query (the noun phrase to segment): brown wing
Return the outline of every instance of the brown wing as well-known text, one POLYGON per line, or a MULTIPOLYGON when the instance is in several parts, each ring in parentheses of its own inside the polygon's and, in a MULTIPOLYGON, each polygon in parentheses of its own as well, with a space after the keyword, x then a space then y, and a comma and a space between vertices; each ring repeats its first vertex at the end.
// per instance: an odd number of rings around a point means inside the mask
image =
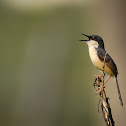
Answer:
MULTIPOLYGON (((108 53, 107 53, 105 62, 108 67, 112 70, 115 75, 116 77, 118 73, 118 71, 116 65, 113 60, 109 55, 108 53)), ((97 48, 96 51, 97 49, 97 54, 99 58, 103 63, 104 59, 106 52, 105 50, 101 48, 97 48)))

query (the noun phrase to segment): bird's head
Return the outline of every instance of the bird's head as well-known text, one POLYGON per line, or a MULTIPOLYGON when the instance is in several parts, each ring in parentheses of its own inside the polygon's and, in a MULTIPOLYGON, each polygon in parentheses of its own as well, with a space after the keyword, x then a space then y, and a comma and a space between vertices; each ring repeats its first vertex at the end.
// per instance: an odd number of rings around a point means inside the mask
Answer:
POLYGON ((81 41, 85 41, 88 45, 89 47, 93 46, 97 48, 100 47, 98 48, 103 48, 104 50, 104 44, 103 40, 100 36, 96 35, 91 35, 81 34, 83 35, 89 38, 87 39, 89 40, 79 40, 81 41))

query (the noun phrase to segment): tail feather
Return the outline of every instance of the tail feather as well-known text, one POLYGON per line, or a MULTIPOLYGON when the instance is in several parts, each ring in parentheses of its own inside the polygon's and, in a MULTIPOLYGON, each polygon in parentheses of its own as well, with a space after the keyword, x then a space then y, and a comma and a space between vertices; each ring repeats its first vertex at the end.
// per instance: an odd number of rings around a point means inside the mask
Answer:
POLYGON ((119 97, 120 102, 123 107, 123 100, 122 99, 120 90, 117 78, 117 76, 115 76, 117 88, 119 97))

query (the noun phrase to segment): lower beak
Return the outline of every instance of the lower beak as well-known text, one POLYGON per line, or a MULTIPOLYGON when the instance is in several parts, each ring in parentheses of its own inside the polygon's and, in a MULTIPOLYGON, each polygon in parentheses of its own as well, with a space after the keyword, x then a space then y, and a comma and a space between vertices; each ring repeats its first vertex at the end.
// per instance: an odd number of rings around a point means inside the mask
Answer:
MULTIPOLYGON (((83 35, 89 38, 90 40, 90 36, 87 35, 82 33, 82 35, 83 35)), ((90 41, 88 40, 78 40, 81 41, 90 41)))

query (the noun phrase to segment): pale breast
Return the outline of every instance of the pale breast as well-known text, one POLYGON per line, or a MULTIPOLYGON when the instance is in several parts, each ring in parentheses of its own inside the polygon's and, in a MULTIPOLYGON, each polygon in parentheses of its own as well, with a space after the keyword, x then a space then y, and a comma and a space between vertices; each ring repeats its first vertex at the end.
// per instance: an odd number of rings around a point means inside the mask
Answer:
POLYGON ((103 70, 102 65, 103 67, 103 64, 99 58, 98 58, 96 50, 93 46, 89 48, 89 53, 91 60, 95 67, 99 69, 99 70, 103 70))
MULTIPOLYGON (((89 54, 92 62, 95 67, 101 71, 103 71, 103 62, 98 58, 96 49, 92 46, 93 47, 89 47, 89 54)), ((106 65, 105 66, 105 73, 112 76, 113 75, 113 71, 106 65)))

